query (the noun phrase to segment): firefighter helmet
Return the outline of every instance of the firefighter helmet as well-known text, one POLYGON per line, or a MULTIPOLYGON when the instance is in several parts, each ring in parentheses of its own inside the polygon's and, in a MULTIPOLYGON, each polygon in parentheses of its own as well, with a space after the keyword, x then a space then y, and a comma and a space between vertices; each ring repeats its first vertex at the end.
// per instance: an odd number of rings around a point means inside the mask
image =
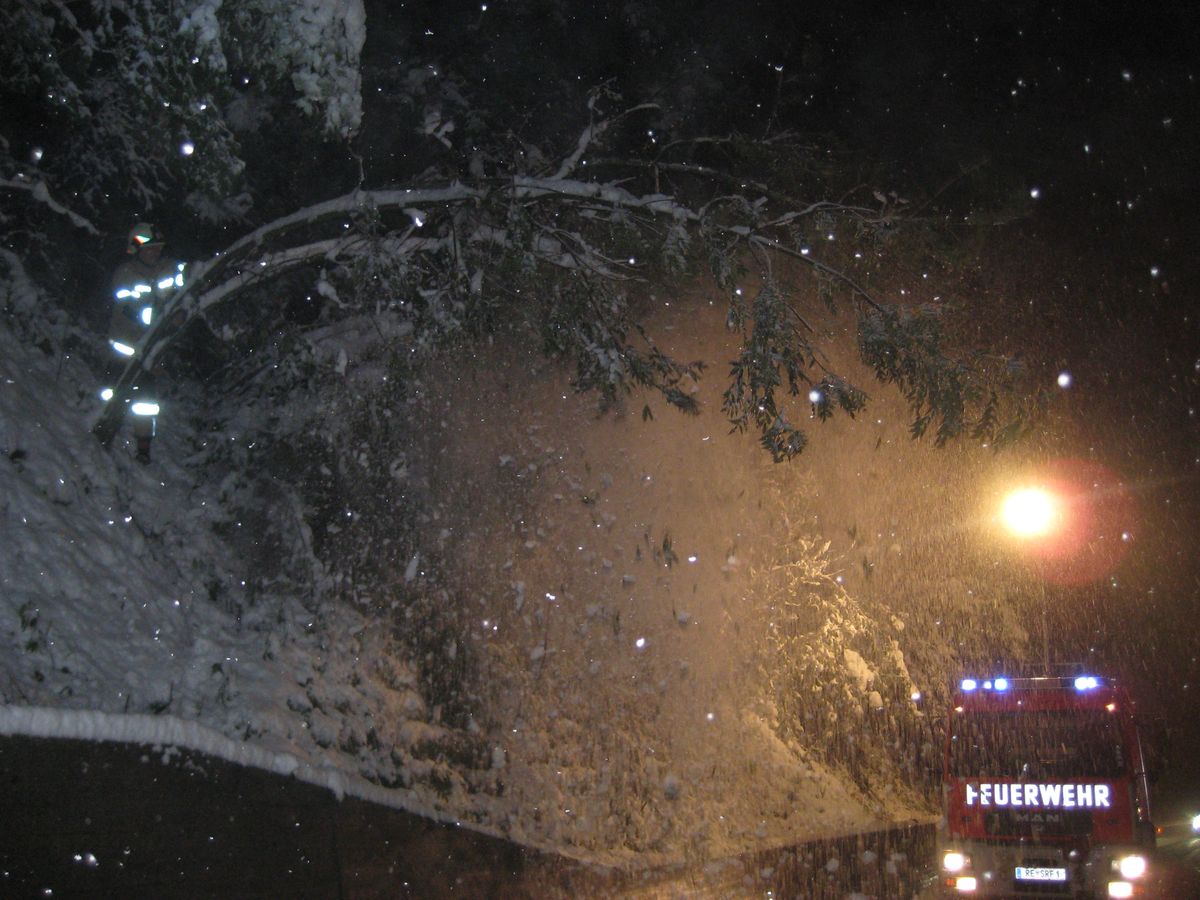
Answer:
POLYGON ((127 249, 130 254, 136 254, 142 246, 164 243, 157 230, 153 224, 145 222, 137 222, 129 232, 127 249))

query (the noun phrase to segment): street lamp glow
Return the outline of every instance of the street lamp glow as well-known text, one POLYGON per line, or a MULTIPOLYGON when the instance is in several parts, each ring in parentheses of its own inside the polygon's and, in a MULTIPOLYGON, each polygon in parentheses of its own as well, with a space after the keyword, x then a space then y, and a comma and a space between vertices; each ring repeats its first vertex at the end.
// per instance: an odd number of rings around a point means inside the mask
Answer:
POLYGON ((1050 493, 1038 488, 1025 488, 1009 494, 1003 503, 1002 518, 1005 525, 1013 534, 1025 538, 1040 537, 1049 534, 1052 529, 1056 515, 1054 499, 1050 493))

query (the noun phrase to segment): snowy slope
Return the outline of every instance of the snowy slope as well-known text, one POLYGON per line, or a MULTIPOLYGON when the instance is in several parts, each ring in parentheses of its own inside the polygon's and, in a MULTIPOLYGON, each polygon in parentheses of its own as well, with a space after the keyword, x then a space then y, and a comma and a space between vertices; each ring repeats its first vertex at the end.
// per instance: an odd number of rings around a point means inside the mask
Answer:
MULTIPOLYGON (((821 674, 813 709, 844 708, 846 728, 833 716, 806 731, 785 727, 775 694, 758 645, 771 610, 757 594, 770 559, 761 540, 778 524, 770 506, 780 475, 751 440, 731 440, 718 416, 683 417, 664 409, 597 418, 592 399, 571 395, 564 373, 526 353, 453 367, 440 389, 420 391, 407 414, 414 433, 408 486, 427 503, 421 547, 404 578, 437 586, 473 623, 463 639, 477 668, 480 703, 466 730, 468 754, 420 688, 415 668, 398 649, 387 605, 349 609, 292 598, 253 602, 242 592, 248 564, 230 541, 219 476, 190 462, 207 436, 193 435, 180 403, 165 408, 151 466, 133 463, 126 432, 108 452, 91 436, 96 376, 74 355, 36 349, 18 317, 0 326, 0 638, 0 731, 183 745, 588 859, 617 864, 720 856, 752 847, 870 828, 929 815, 929 808, 902 782, 903 768, 877 758, 867 766, 874 776, 856 786, 825 739, 854 742, 866 716, 886 714, 883 697, 911 720, 908 673, 895 638, 884 638, 831 577, 814 573, 811 603, 831 617, 809 648, 821 674)), ((352 370, 363 349, 350 343, 336 351, 338 368, 352 370)), ((881 630, 899 636, 904 623, 894 622, 881 630)))
POLYGON ((216 486, 195 483, 198 473, 181 464, 193 451, 185 424, 168 403, 160 419, 152 466, 134 463, 128 428, 108 452, 89 433, 98 407, 95 375, 75 357, 31 348, 31 336, 9 319, 0 326, 0 526, 0 639, 5 643, 0 671, 0 728, 3 732, 180 744, 279 771, 294 771, 324 784, 337 772, 356 794, 451 819, 470 808, 450 809, 436 793, 377 790, 361 777, 391 785, 413 784, 437 772, 439 764, 409 755, 408 747, 438 736, 406 664, 386 652, 386 634, 346 609, 315 613, 299 602, 255 606, 238 602, 244 566, 214 534, 221 516, 216 486))

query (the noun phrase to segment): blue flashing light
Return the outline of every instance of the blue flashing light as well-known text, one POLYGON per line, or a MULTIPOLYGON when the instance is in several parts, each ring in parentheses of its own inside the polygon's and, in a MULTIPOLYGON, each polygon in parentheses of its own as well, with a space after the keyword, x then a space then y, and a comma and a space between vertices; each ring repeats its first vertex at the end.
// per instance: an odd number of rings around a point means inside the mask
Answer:
POLYGON ((1008 679, 1004 677, 998 677, 993 682, 993 688, 998 692, 1002 692, 1007 691, 1010 685, 1008 679))
POLYGON ((1077 691, 1084 691, 1094 689, 1100 687, 1100 680, 1094 676, 1080 676, 1075 679, 1074 685, 1077 691))
POLYGON ((961 691, 968 692, 973 691, 978 687, 977 682, 973 679, 968 678, 962 680, 960 684, 961 691))

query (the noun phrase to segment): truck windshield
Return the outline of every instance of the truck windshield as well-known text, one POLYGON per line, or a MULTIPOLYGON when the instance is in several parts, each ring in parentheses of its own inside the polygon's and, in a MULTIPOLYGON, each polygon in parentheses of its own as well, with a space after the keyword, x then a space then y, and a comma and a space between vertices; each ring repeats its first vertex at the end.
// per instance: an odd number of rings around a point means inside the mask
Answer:
POLYGON ((1055 710, 1051 711, 971 712, 955 715, 951 721, 950 754, 950 775, 956 777, 992 777, 1022 779, 1114 778, 1126 774, 1126 762, 1119 725, 1114 716, 1102 710, 1055 710))

